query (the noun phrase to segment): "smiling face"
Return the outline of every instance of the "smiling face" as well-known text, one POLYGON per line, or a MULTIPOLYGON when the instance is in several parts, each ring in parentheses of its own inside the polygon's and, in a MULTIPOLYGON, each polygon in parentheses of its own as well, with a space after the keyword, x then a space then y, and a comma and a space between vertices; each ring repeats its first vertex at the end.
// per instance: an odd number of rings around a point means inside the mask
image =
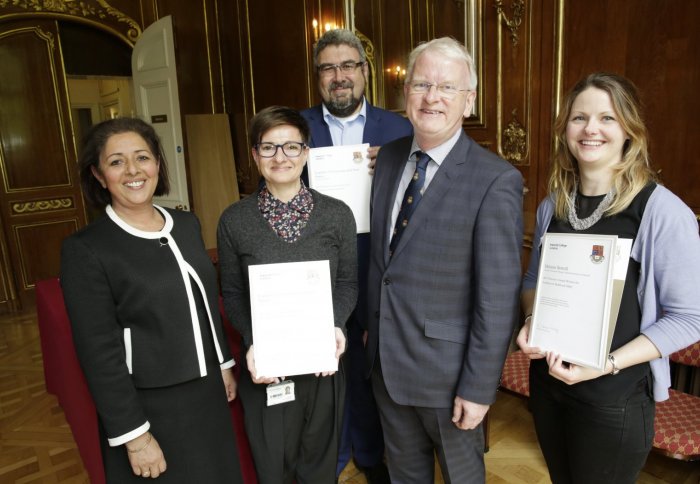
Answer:
POLYGON ((99 157, 99 167, 92 166, 92 172, 102 186, 110 192, 112 208, 119 214, 152 206, 152 199, 158 183, 159 167, 159 162, 146 141, 138 134, 134 132, 125 132, 112 135, 107 141, 99 157))
MULTIPOLYGON (((260 174, 264 178, 269 189, 274 194, 297 186, 308 155, 308 148, 303 148, 301 156, 293 157, 286 155, 281 147, 277 147, 276 155, 269 158, 260 156, 257 149, 253 148, 252 153, 260 174)), ((282 145, 288 142, 304 143, 303 138, 298 129, 291 125, 281 125, 270 129, 261 136, 259 143, 271 143, 277 145, 282 145)))
POLYGON ((589 87, 578 95, 573 103, 566 130, 566 141, 569 149, 578 162, 579 169, 584 171, 602 168, 611 168, 621 161, 624 146, 627 136, 619 122, 608 93, 595 87, 589 87))
POLYGON ((406 113, 413 126, 416 139, 421 149, 425 151, 435 147, 443 143, 453 136, 457 130, 461 128, 463 118, 470 116, 476 93, 472 91, 467 91, 469 83, 469 71, 466 63, 447 57, 436 51, 426 50, 416 60, 413 68, 411 80, 403 87, 406 99, 406 113), (422 82, 437 85, 450 84, 461 90, 454 98, 450 99, 442 95, 434 86, 424 93, 411 93, 410 83, 422 82))
MULTIPOLYGON (((319 91, 325 105, 331 114, 338 117, 347 117, 357 112, 360 108, 365 89, 366 78, 368 73, 367 63, 346 73, 339 69, 334 69, 328 73, 318 72, 318 79, 319 91)), ((346 62, 360 62, 360 53, 354 48, 344 44, 339 45, 330 45, 319 52, 317 61, 319 67, 325 65, 340 65, 346 62)))

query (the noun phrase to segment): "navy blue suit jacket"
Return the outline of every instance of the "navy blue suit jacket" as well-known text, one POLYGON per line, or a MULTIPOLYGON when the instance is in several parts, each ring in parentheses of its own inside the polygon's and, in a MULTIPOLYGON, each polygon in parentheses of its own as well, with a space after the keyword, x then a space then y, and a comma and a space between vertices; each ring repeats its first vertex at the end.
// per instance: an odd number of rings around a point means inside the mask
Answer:
MULTIPOLYGON (((366 117, 363 135, 363 143, 368 143, 372 146, 381 146, 397 139, 412 135, 413 131, 412 126, 407 119, 395 113, 373 106, 367 101, 366 117)), ((368 327, 365 320, 366 294, 366 284, 369 255, 369 234, 361 234, 357 236, 358 272, 359 291, 356 317, 357 321, 364 330, 368 327)), ((328 125, 323 115, 322 105, 318 105, 301 111, 301 115, 307 120, 311 131, 310 148, 334 146, 328 125)), ((308 186, 308 174, 305 166, 301 177, 308 186)), ((347 323, 352 324, 352 320, 347 323)))
MULTIPOLYGON (((381 146, 392 141, 412 134, 412 126, 407 119, 395 113, 373 106, 367 102, 366 118, 363 139, 363 143, 368 143, 372 146, 381 146)), ((310 147, 324 147, 333 145, 329 128, 324 118, 321 104, 301 111, 302 116, 308 121, 311 131, 310 147)))
POLYGON ((371 239, 367 299, 368 312, 367 375, 380 358, 383 378, 389 395, 397 404, 436 408, 451 408, 456 394, 471 402, 490 404, 494 401, 509 342, 518 313, 521 265, 523 179, 518 170, 462 133, 432 179, 391 257, 389 253, 389 225, 398 187, 412 144, 411 136, 388 144, 380 150, 373 180, 371 204, 371 239))

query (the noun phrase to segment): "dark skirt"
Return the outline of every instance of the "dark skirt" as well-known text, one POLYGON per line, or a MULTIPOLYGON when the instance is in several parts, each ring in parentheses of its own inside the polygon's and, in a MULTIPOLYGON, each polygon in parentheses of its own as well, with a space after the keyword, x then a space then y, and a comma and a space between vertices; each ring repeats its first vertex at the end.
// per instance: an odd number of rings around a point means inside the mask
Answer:
MULTIPOLYGON (((189 484, 197 482, 216 484, 242 483, 240 465, 233 425, 220 370, 217 366, 208 367, 208 376, 166 388, 138 389, 138 395, 151 425, 150 430, 160 445, 168 468, 156 481, 161 484, 176 483, 189 484)), ((133 475, 124 445, 110 447, 102 429, 100 429, 102 449, 107 483, 126 484, 131 482, 143 484, 144 478, 133 475)))

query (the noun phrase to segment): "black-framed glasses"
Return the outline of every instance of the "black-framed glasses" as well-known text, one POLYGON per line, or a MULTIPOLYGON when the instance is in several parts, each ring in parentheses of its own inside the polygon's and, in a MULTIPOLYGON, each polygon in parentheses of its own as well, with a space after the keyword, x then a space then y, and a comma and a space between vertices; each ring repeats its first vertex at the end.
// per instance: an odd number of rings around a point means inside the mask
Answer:
POLYGON ((449 83, 438 84, 425 82, 426 81, 417 81, 409 83, 409 92, 417 94, 426 94, 435 86, 438 93, 442 97, 451 99, 456 97, 461 92, 468 92, 470 89, 461 89, 454 85, 449 83))
POLYGON ((325 76, 330 76, 334 75, 336 70, 340 70, 344 74, 350 74, 354 72, 357 68, 365 64, 365 62, 346 61, 340 64, 322 64, 318 67, 318 71, 320 75, 325 76))
POLYGON ((261 142, 254 146, 256 150, 261 157, 268 158, 272 158, 277 154, 277 150, 281 148, 284 154, 289 157, 297 157, 301 155, 307 145, 305 143, 290 141, 282 144, 277 144, 266 142, 261 142))

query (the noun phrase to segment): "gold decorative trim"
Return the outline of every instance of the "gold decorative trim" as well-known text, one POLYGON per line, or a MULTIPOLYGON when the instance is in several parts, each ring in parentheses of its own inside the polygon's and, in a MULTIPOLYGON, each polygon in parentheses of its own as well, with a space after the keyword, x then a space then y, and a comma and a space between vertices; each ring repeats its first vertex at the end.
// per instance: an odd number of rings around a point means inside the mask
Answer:
POLYGON ((54 36, 51 32, 47 32, 38 27, 34 29, 34 33, 39 37, 43 39, 48 43, 50 50, 55 50, 55 45, 54 36))
POLYGON ((360 40, 365 52, 367 61, 369 68, 369 75, 371 82, 371 91, 368 96, 364 94, 368 97, 371 104, 377 105, 377 69, 374 44, 368 37, 358 30, 353 31, 360 40))
POLYGON ((8 248, 5 241, 5 237, 0 236, 0 260, 2 263, 2 273, 0 276, 3 280, 3 285, 5 289, 5 298, 6 300, 1 303, 7 303, 9 308, 12 310, 19 309, 19 305, 20 303, 18 295, 16 291, 13 273, 11 267, 8 248))
MULTIPOLYGON (((107 14, 115 18, 118 22, 128 24, 127 37, 132 41, 136 41, 142 32, 142 31, 138 23, 133 19, 117 9, 111 6, 104 0, 97 0, 98 4, 106 10, 107 14)), ((100 18, 104 18, 103 13, 98 11, 96 15, 100 18)), ((48 1, 58 1, 56 0, 45 0, 48 1)), ((82 5, 85 2, 81 1, 82 5)), ((70 1, 72 0, 65 0, 70 1)))
POLYGON ((555 61, 554 72, 555 77, 554 82, 554 105, 553 120, 558 115, 563 94, 563 69, 564 59, 563 55, 564 45, 564 29, 565 19, 564 14, 565 4, 565 0, 559 0, 557 4, 555 19, 555 53, 554 57, 555 61))
POLYGON ((69 197, 65 198, 44 200, 39 200, 24 202, 17 202, 12 204, 11 207, 14 214, 27 214, 31 213, 51 211, 68 209, 74 207, 73 199, 69 197))
MULTIPOLYGON (((517 108, 511 110, 512 119, 504 131, 503 126, 503 114, 504 110, 503 95, 503 32, 502 22, 497 22, 497 85, 496 128, 497 154, 515 165, 526 166, 530 164, 529 157, 529 142, 528 131, 530 131, 531 120, 530 118, 532 109, 530 91, 531 93, 532 43, 532 34, 528 35, 526 39, 528 44, 524 54, 525 64, 523 74, 525 81, 523 96, 523 123, 517 120, 517 108)), ((527 18, 526 32, 530 33, 532 29, 532 17, 531 13, 527 18)), ((514 0, 520 3, 525 7, 523 0, 514 0)), ((527 7, 532 10, 532 4, 527 7)), ((522 21, 522 12, 519 23, 522 21)))
POLYGON ((127 24, 126 36, 132 43, 139 37, 142 31, 138 23, 130 17, 119 10, 111 6, 104 0, 83 0, 79 1, 71 0, 0 0, 0 8, 12 7, 16 9, 23 9, 33 13, 48 13, 57 14, 63 16, 70 16, 87 19, 96 18, 98 23, 109 17, 114 18, 117 22, 127 24))
POLYGON ((505 13, 502 0, 495 0, 494 5, 500 19, 501 17, 506 26, 510 31, 511 42, 515 48, 519 42, 519 38, 518 31, 521 24, 525 8, 525 0, 513 0, 511 7, 513 14, 512 19, 508 19, 505 13))
POLYGON ((503 142, 502 153, 503 157, 514 165, 521 165, 526 158, 527 150, 527 134, 523 126, 517 119, 517 109, 513 109, 511 114, 512 118, 509 124, 503 132, 503 142))

